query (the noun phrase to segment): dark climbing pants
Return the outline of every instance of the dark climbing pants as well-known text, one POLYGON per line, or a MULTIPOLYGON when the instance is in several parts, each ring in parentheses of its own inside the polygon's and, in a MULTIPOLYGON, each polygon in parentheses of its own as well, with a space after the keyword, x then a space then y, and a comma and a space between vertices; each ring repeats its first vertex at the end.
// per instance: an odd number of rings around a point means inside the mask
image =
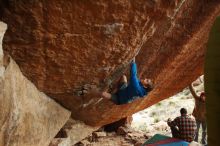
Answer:
POLYGON ((205 121, 203 122, 198 120, 196 121, 197 127, 197 131, 196 132, 195 139, 194 139, 197 143, 198 141, 199 133, 200 125, 202 125, 202 137, 201 142, 202 144, 206 144, 207 142, 206 138, 207 130, 207 126, 205 121))
POLYGON ((170 126, 173 139, 174 138, 180 138, 180 134, 179 130, 177 126, 170 126))
MULTIPOLYGON (((111 100, 116 104, 120 103, 118 102, 118 98, 117 94, 112 94, 111 96, 111 100)), ((123 83, 119 85, 119 89, 117 90, 122 90, 126 88, 128 85, 127 83, 123 83)))

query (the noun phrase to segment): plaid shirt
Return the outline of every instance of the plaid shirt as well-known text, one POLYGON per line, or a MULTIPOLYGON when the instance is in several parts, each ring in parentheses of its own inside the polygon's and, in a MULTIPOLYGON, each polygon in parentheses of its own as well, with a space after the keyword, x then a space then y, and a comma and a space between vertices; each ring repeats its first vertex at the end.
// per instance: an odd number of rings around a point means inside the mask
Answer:
POLYGON ((181 116, 174 119, 175 120, 170 123, 174 126, 177 126, 179 129, 180 134, 180 138, 184 140, 189 142, 193 141, 195 134, 197 128, 195 119, 194 118, 187 115, 181 115, 181 116))

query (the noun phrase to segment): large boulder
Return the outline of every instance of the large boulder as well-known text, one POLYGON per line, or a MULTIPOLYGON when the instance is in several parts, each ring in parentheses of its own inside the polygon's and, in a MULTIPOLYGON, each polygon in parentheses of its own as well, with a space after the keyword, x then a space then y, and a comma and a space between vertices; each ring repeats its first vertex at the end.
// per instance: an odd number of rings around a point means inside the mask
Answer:
MULTIPOLYGON (((70 112, 58 104, 52 99, 47 96, 43 93, 38 91, 34 84, 28 80, 24 77, 16 63, 11 59, 6 69, 3 65, 3 55, 0 47, 0 67, 1 71, 0 78, 0 146, 48 146, 50 142, 70 117, 70 112)), ((1 22, 0 22, 0 43, 7 26, 1 22)), ((0 45, 1 48, 1 42, 0 45)))
POLYGON ((34 85, 23 76, 18 67, 12 59, 9 65, 5 71, 3 80, 1 83, 0 109, 0 146, 4 146, 8 145, 13 146, 48 146, 50 142, 70 117, 70 112, 62 107, 43 93, 38 91, 34 85))
POLYGON ((81 121, 73 120, 75 119, 70 118, 62 128, 56 136, 52 141, 50 145, 51 146, 60 146, 63 142, 64 144, 62 144, 68 146, 72 145, 71 146, 75 144, 83 139, 89 135, 91 135, 93 131, 97 131, 96 130, 101 127, 94 127, 87 125, 81 121), (69 143, 70 144, 65 144, 67 143, 69 143))
POLYGON ((65 123, 70 117, 70 112, 65 109, 44 94, 38 91, 35 86, 22 75, 18 67, 12 59, 10 63, 5 72, 3 82, 1 82, 1 92, 0 103, 0 124, 1 128, 0 135, 0 146, 4 146, 8 145, 13 146, 48 146, 50 142, 65 123))
POLYGON ((43 0, 19 1, 8 1, 3 1, 2 20, 8 24, 8 29, 5 36, 3 45, 5 53, 9 53, 19 66, 24 75, 34 83, 38 89, 53 98, 64 106, 72 111, 72 117, 81 120, 91 125, 104 125, 120 119, 150 106, 180 91, 203 73, 204 56, 208 34, 213 23, 220 10, 220 1, 216 0, 156 0, 110 0, 106 1, 98 0, 89 0, 85 1, 69 0, 62 1, 58 0, 48 1, 43 0), (121 75, 127 72, 128 65, 134 56, 136 57, 140 77, 146 77, 154 79, 155 83, 155 88, 146 98, 138 100, 130 104, 118 106, 97 96, 93 96, 87 93, 93 86, 100 90, 115 89, 117 81, 121 75))

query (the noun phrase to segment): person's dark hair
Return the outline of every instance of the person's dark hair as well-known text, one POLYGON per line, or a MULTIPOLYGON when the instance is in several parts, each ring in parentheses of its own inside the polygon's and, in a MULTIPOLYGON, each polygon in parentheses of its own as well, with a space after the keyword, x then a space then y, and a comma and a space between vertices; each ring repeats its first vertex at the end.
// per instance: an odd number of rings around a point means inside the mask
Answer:
POLYGON ((151 80, 150 84, 149 82, 146 88, 144 85, 144 89, 147 91, 145 92, 149 92, 153 90, 154 86, 154 84, 152 80, 151 80))
POLYGON ((201 92, 200 97, 205 96, 205 92, 201 92))
POLYGON ((152 91, 154 87, 152 86, 154 85, 148 85, 148 87, 144 87, 144 89, 147 91, 145 92, 149 92, 152 91))
POLYGON ((181 115, 186 114, 187 114, 187 110, 185 108, 181 108, 180 111, 181 115))

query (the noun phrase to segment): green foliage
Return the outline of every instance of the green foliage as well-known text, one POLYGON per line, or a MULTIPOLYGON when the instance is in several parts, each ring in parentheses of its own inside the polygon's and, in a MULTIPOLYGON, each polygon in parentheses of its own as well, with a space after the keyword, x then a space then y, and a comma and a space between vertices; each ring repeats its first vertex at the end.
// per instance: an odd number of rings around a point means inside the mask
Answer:
POLYGON ((159 118, 155 118, 154 121, 154 123, 158 123, 160 121, 159 118))
POLYGON ((190 92, 189 90, 185 90, 184 93, 185 96, 187 96, 191 93, 190 92))
POLYGON ((155 105, 157 106, 161 106, 162 104, 163 103, 159 102, 155 105))
POLYGON ((151 114, 152 117, 156 115, 157 114, 154 110, 151 114))
POLYGON ((169 106, 175 105, 175 102, 174 101, 170 101, 169 104, 169 106))
POLYGON ((147 131, 147 127, 146 123, 143 124, 138 127, 138 129, 141 131, 146 132, 147 131))

